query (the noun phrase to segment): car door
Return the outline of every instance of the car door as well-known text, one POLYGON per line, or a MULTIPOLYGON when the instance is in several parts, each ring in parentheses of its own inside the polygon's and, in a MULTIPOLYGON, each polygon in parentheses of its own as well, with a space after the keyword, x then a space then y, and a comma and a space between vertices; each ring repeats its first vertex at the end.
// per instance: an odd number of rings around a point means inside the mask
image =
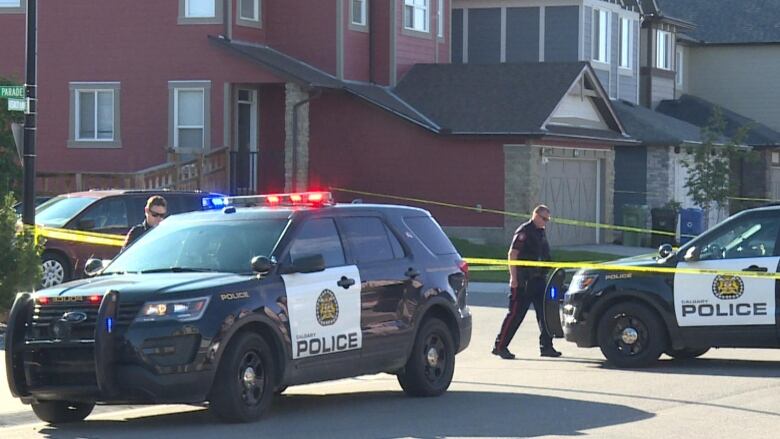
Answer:
MULTIPOLYGON (((65 228, 81 231, 105 234, 122 235, 126 234, 130 226, 128 219, 128 210, 126 199, 122 197, 108 197, 97 201, 67 224, 65 228)), ((79 267, 90 257, 105 259, 111 259, 119 252, 120 248, 113 246, 71 242, 72 249, 78 260, 74 266, 79 267)))
POLYGON ((405 292, 412 278, 407 274, 410 264, 403 248, 398 239, 379 215, 342 216, 337 221, 347 243, 351 260, 358 267, 361 281, 361 324, 364 348, 362 354, 363 359, 369 361, 381 361, 405 357, 406 345, 400 341, 409 325, 403 321, 403 301, 407 299, 405 292))
POLYGON ((301 360, 301 368, 335 361, 354 364, 362 346, 362 334, 360 328, 360 274, 356 266, 347 264, 342 242, 333 218, 323 217, 306 219, 296 231, 289 247, 289 252, 281 266, 282 272, 311 256, 321 255, 324 261, 324 270, 312 272, 289 272, 281 276, 285 285, 289 318, 292 360, 301 360), (313 356, 315 361, 309 361, 313 356))
POLYGON ((682 327, 709 327, 715 331, 719 328, 730 330, 751 326, 753 330, 738 332, 736 337, 755 342, 761 325, 776 325, 777 315, 777 281, 771 278, 749 277, 750 272, 777 273, 780 260, 780 249, 777 244, 780 230, 780 216, 771 212, 760 212, 756 214, 737 217, 719 226, 697 241, 696 246, 687 250, 689 262, 680 262, 677 268, 719 270, 743 272, 747 275, 705 274, 676 273, 674 277, 674 304, 678 324, 682 327))

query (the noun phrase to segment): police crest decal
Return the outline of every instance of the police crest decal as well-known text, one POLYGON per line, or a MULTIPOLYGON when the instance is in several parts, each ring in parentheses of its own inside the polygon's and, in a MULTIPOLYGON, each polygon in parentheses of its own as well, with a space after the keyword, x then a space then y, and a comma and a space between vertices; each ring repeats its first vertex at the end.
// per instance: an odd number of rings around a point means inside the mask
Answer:
POLYGON ((732 300, 737 299, 743 295, 744 291, 744 284, 742 279, 738 276, 726 275, 717 275, 714 280, 712 286, 712 293, 718 298, 724 300, 732 300))
POLYGON ((339 313, 339 305, 335 294, 331 290, 325 289, 320 294, 316 302, 316 316, 318 323, 322 326, 327 326, 332 325, 337 321, 339 313))

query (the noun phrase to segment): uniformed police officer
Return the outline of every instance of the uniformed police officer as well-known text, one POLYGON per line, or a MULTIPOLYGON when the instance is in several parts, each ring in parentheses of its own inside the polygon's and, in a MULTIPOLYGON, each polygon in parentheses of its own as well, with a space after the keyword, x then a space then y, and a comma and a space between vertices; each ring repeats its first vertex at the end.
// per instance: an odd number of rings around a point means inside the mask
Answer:
POLYGON ((145 220, 141 223, 131 228, 126 237, 122 250, 123 251, 130 245, 150 230, 158 225, 167 215, 167 202, 162 196, 156 195, 149 198, 144 209, 145 216, 145 220))
MULTIPOLYGON (((495 343, 492 353, 504 359, 514 359, 515 355, 508 350, 508 346, 532 303, 535 311, 540 333, 539 339, 541 356, 548 357, 558 357, 562 354, 553 348, 552 339, 546 328, 543 307, 544 292, 546 287, 546 269, 530 267, 510 266, 510 293, 509 310, 503 322, 495 343)), ((550 209, 544 205, 539 205, 534 210, 531 219, 523 224, 515 231, 508 255, 509 260, 520 260, 547 261, 551 260, 549 245, 546 238, 545 229, 546 224, 550 219, 550 209)))

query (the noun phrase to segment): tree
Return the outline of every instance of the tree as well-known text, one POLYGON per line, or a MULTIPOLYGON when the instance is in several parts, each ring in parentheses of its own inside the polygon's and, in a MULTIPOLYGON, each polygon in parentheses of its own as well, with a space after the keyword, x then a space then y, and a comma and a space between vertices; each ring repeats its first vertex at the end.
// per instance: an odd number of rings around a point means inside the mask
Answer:
MULTIPOLYGON (((12 122, 23 122, 23 113, 19 112, 11 112, 7 110, 7 104, 5 98, 0 101, 0 194, 4 194, 12 192, 18 196, 20 192, 22 177, 22 170, 12 133, 11 126, 12 122)), ((0 85, 19 85, 12 82, 0 77, 0 85)))
POLYGON ((43 250, 43 240, 36 241, 33 231, 29 229, 18 230, 18 219, 13 207, 16 201, 12 193, 7 193, 0 206, 0 314, 9 309, 17 292, 31 289, 40 282, 42 273, 40 256, 43 250))
POLYGON ((750 148, 743 145, 749 131, 749 126, 740 127, 732 138, 725 137, 726 122, 721 109, 716 106, 707 124, 701 129, 702 135, 702 145, 691 149, 689 158, 682 161, 683 165, 688 171, 685 186, 694 204, 707 211, 714 205, 720 208, 726 207, 729 198, 737 196, 740 190, 737 179, 730 177, 731 164, 743 158, 751 160, 755 159, 755 154, 750 148))

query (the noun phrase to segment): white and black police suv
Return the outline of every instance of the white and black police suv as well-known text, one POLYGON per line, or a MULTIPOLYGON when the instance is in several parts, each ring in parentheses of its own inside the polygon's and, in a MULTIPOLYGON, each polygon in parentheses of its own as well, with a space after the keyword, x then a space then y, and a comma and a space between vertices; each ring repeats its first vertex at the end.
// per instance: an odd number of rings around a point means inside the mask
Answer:
POLYGON ((83 420, 96 404, 154 403, 204 403, 221 419, 229 421, 257 420, 275 396, 288 386, 382 372, 396 374, 403 390, 413 396, 438 396, 447 390, 453 375, 456 355, 470 343, 472 318, 466 302, 468 267, 429 212, 412 207, 362 204, 333 204, 330 193, 312 192, 234 199, 234 203, 251 203, 256 207, 227 206, 220 210, 183 214, 168 218, 108 264, 92 259, 87 267, 95 276, 17 297, 10 314, 6 340, 7 377, 12 394, 30 405, 40 419, 53 423, 83 420))
POLYGON ((589 269, 577 271, 563 296, 563 270, 555 271, 548 285, 545 307, 551 332, 583 347, 599 347, 608 361, 619 367, 643 367, 654 363, 663 352, 675 359, 686 359, 700 356, 713 347, 780 348, 780 331, 777 302, 780 297, 780 282, 770 275, 778 273, 780 258, 780 206, 750 209, 737 214, 683 246, 675 253, 669 244, 660 247, 658 256, 644 259, 630 259, 609 263, 638 267, 686 269, 676 273, 620 271, 589 269), (695 270, 712 270, 703 274, 695 270))

